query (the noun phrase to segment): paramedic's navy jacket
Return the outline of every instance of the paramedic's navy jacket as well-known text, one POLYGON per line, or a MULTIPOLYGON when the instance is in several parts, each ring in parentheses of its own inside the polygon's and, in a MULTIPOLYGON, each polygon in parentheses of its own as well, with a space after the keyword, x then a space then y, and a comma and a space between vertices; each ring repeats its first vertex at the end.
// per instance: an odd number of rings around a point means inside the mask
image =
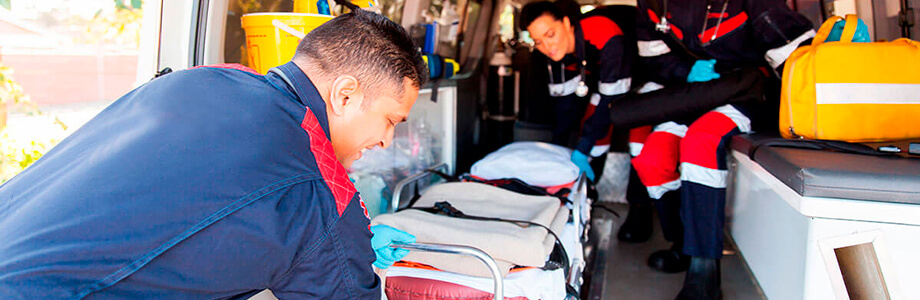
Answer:
POLYGON ((258 75, 240 69, 208 67, 177 72, 155 79, 122 97, 18 176, 0 187, 0 299, 144 298, 163 299, 243 298, 268 287, 281 299, 379 299, 380 284, 371 267, 375 256, 370 244, 369 222, 357 193, 335 157, 330 141, 324 102, 308 78, 292 63, 279 67, 295 86, 288 86, 279 74, 258 75))

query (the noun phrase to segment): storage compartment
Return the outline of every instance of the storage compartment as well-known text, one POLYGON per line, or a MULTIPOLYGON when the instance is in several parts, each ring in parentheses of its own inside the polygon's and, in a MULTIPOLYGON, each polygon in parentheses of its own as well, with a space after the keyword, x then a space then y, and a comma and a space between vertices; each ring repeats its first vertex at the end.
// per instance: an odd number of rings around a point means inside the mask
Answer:
POLYGON ((733 139, 730 160, 731 183, 729 187, 727 209, 727 228, 767 297, 773 299, 915 299, 920 297, 920 286, 913 283, 920 282, 920 258, 916 254, 920 232, 920 193, 915 191, 920 173, 920 162, 914 159, 878 157, 800 149, 763 147, 757 150, 754 161, 748 157, 750 143, 758 137, 738 136, 733 139))

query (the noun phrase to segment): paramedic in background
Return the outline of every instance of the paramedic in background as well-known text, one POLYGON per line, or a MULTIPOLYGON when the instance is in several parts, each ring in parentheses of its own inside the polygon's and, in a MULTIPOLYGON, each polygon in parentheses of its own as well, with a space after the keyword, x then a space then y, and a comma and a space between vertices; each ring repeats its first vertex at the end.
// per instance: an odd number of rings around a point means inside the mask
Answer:
MULTIPOLYGON (((727 144, 732 136, 753 131, 775 131, 777 126, 779 86, 777 78, 782 72, 784 62, 797 47, 809 44, 815 33, 811 22, 785 5, 784 0, 638 0, 637 37, 642 66, 651 74, 653 81, 668 87, 709 81, 740 68, 759 68, 770 78, 764 88, 765 101, 720 106, 700 115, 690 115, 657 125, 647 138, 639 155, 633 159, 632 164, 652 198, 661 199, 671 196, 677 199, 679 220, 673 222, 681 226, 671 249, 654 252, 649 259, 649 265, 661 271, 672 272, 688 271, 677 299, 721 299, 720 259, 722 254, 727 175, 726 162, 727 144)), ((861 24, 854 41, 869 40, 865 25, 861 24)), ((842 21, 831 34, 830 40, 840 40, 842 21)), ((643 113, 625 111, 620 114, 643 113)))
MULTIPOLYGON (((262 75, 237 64, 195 68, 158 77, 122 97, 0 189, 0 299, 148 298, 169 299, 214 298, 246 298, 268 287, 280 299, 378 299, 381 294, 380 280, 371 269, 375 259, 364 205, 344 170, 367 149, 390 146, 395 125, 405 121, 429 73, 405 29, 381 16, 360 10, 337 17, 312 31, 301 42, 292 61, 262 75)), ((389 239, 412 240, 404 234, 387 233, 389 239)))
POLYGON ((607 147, 595 147, 595 143, 610 133, 610 126, 608 104, 623 96, 631 87, 630 67, 631 61, 625 53, 625 38, 620 28, 613 20, 601 15, 596 15, 574 20, 580 12, 567 12, 552 2, 542 1, 525 5, 521 12, 521 27, 527 30, 534 42, 534 47, 549 58, 549 92, 555 99, 555 122, 553 132, 553 143, 567 146, 572 132, 577 130, 589 100, 596 109, 583 123, 581 133, 571 159, 591 180, 595 180, 594 172, 589 164, 589 156, 606 155, 607 147))

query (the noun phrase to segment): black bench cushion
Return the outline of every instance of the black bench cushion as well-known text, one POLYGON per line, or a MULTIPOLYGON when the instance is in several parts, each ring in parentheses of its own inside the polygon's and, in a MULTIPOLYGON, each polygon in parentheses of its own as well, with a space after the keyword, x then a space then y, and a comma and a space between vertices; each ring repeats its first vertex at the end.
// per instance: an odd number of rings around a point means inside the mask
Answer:
MULTIPOLYGON (((817 150, 798 149, 782 147, 760 147, 752 159, 785 184, 802 196, 836 198, 903 203, 920 204, 920 158, 882 157, 817 150)), ((760 135, 738 135, 732 139, 731 148, 746 155, 750 155, 754 141, 776 137, 760 135)))

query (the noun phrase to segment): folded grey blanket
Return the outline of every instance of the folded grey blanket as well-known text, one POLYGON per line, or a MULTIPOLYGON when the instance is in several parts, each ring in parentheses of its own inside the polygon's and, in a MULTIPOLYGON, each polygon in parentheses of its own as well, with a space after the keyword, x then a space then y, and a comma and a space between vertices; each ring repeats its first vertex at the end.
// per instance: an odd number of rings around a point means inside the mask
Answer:
MULTIPOLYGON (((408 232, 416 236, 418 242, 463 245, 474 247, 486 252, 497 261, 503 276, 515 265, 524 266, 543 267, 556 239, 540 226, 521 226, 505 222, 462 219, 410 209, 396 213, 377 216, 371 221, 372 225, 383 224, 408 232)), ((437 202, 446 201, 466 215, 528 221, 546 226, 559 235, 568 219, 569 209, 561 205, 558 198, 543 196, 529 196, 478 183, 448 183, 430 187, 413 207, 432 207, 437 202)), ((445 271, 480 277, 492 277, 484 264, 471 257, 413 251, 404 260, 427 264, 445 271)))

